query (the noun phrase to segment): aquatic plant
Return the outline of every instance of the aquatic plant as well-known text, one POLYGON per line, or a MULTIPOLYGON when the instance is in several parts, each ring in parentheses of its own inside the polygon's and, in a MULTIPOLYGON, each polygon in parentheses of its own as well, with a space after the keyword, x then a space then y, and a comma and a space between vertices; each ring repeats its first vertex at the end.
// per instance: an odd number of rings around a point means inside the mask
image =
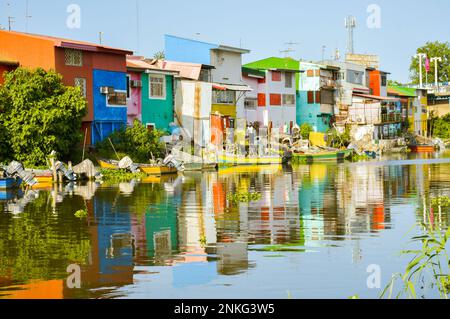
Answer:
MULTIPOLYGON (((414 256, 403 273, 398 273, 393 275, 391 280, 382 293, 380 298, 387 298, 392 299, 396 282, 400 280, 402 284, 395 297, 398 299, 406 296, 412 299, 418 299, 417 286, 420 283, 422 289, 425 282, 430 282, 430 287, 434 289, 442 299, 447 299, 450 292, 450 266, 447 248, 450 236, 450 226, 445 232, 439 228, 434 227, 429 213, 430 222, 429 225, 422 223, 421 226, 424 231, 423 235, 412 238, 413 242, 421 244, 421 250, 409 250, 400 252, 403 255, 412 255, 414 256)), ((432 206, 441 209, 450 207, 450 199, 444 196, 436 198, 432 200, 432 206)))
POLYGON ((257 201, 261 199, 262 195, 260 193, 254 192, 256 193, 244 193, 228 194, 226 199, 236 204, 241 203, 248 203, 253 201, 257 201))
POLYGON ((77 210, 79 211, 75 212, 74 216, 81 219, 82 218, 86 218, 88 215, 88 211, 85 209, 81 209, 83 210, 77 210))
POLYGON ((134 179, 138 179, 145 178, 147 175, 144 173, 140 172, 136 173, 132 173, 126 170, 103 169, 99 172, 103 175, 103 180, 105 181, 112 182, 116 182, 129 181, 134 179))

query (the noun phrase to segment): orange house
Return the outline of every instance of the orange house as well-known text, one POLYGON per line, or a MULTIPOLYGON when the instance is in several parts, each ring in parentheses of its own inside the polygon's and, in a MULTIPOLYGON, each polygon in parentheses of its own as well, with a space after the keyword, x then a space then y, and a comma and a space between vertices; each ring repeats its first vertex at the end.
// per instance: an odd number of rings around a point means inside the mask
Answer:
POLYGON ((132 52, 91 43, 47 36, 0 30, 0 75, 5 71, 9 71, 19 66, 27 68, 42 68, 48 70, 54 70, 63 76, 63 83, 68 86, 79 86, 88 102, 88 113, 83 119, 82 132, 88 131, 87 141, 90 146, 97 117, 94 111, 94 95, 99 92, 94 92, 94 71, 99 70, 109 72, 123 73, 125 80, 126 68, 126 55, 132 54, 132 52))
POLYGON ((377 96, 383 96, 383 97, 387 96, 387 77, 389 73, 378 70, 370 69, 369 71, 368 69, 369 79, 369 87, 372 91, 371 94, 377 96))

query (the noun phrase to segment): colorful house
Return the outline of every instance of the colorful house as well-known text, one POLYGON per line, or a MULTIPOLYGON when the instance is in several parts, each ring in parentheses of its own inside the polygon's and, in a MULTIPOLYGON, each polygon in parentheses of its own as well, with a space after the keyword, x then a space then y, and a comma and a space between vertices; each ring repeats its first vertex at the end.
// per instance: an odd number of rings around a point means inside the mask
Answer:
POLYGON ((177 71, 168 70, 164 68, 164 61, 150 60, 146 60, 142 57, 129 56, 127 59, 128 79, 128 87, 127 91, 129 96, 128 101, 128 125, 132 125, 135 119, 139 120, 150 129, 156 129, 168 131, 170 125, 174 120, 174 76, 179 74, 177 71))
POLYGON ((300 62, 300 69, 304 72, 300 74, 299 83, 299 87, 297 107, 297 121, 299 125, 307 123, 311 125, 315 131, 324 133, 328 131, 331 126, 336 102, 335 98, 340 68, 335 66, 322 65, 313 63, 300 62))
POLYGON ((102 140, 114 131, 127 124, 127 103, 126 56, 133 53, 129 51, 90 43, 47 36, 8 31, 0 31, 0 54, 1 60, 12 61, 22 67, 31 68, 40 67, 47 70, 53 69, 62 75, 64 84, 70 86, 77 86, 81 88, 82 93, 88 101, 88 111, 83 120, 82 131, 87 133, 87 141, 89 145, 93 145, 102 140))
POLYGON ((405 130, 412 132, 414 131, 414 115, 415 111, 414 106, 414 102, 416 98, 416 89, 412 88, 397 86, 388 86, 388 96, 395 97, 399 99, 399 103, 402 111, 402 116, 404 120, 403 126, 405 130))
POLYGON ((260 126, 279 128, 283 128, 285 132, 289 132, 296 123, 296 107, 297 75, 299 72, 299 62, 289 58, 282 58, 273 57, 247 64, 242 69, 244 80, 253 90, 246 93, 245 100, 245 109, 241 111, 249 122, 259 122, 260 126))

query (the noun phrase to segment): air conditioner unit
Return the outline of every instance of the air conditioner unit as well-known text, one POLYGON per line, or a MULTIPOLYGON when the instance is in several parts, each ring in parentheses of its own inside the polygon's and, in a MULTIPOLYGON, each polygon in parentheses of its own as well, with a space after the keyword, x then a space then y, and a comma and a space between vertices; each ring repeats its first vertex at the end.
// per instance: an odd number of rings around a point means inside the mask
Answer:
POLYGON ((138 80, 132 80, 131 83, 131 87, 133 87, 137 88, 142 87, 142 81, 138 80))
POLYGON ((104 87, 100 87, 100 93, 103 94, 110 94, 115 92, 113 91, 115 91, 113 87, 109 87, 103 86, 104 87))

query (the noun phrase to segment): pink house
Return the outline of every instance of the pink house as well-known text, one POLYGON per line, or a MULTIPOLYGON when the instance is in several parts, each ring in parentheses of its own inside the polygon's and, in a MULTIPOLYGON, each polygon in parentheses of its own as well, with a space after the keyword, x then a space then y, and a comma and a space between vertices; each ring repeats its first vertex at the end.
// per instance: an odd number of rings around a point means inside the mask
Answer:
POLYGON ((127 125, 133 125, 134 121, 138 120, 142 122, 142 76, 143 69, 145 69, 146 65, 141 65, 143 62, 142 57, 132 56, 127 56, 127 125))

